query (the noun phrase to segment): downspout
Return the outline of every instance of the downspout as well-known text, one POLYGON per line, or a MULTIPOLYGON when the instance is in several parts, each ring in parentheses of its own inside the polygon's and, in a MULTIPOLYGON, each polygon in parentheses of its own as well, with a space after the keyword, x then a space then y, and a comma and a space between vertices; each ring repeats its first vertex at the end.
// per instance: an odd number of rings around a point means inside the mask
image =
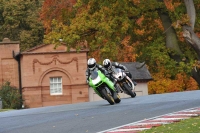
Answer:
POLYGON ((18 63, 18 71, 19 75, 18 73, 19 79, 19 86, 20 98, 21 102, 20 106, 21 108, 23 104, 22 101, 23 101, 22 96, 22 86, 21 73, 21 68, 20 57, 20 53, 19 51, 16 55, 14 51, 13 50, 13 57, 18 63))

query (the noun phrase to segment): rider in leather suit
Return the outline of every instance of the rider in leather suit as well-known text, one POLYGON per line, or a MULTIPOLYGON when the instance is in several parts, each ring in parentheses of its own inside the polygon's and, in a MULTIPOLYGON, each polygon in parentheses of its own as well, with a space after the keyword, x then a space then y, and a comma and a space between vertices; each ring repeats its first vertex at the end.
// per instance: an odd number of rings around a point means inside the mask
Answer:
POLYGON ((112 73, 112 69, 111 71, 112 66, 116 68, 119 68, 125 71, 126 75, 131 79, 132 79, 133 83, 134 83, 135 87, 137 84, 132 78, 132 75, 125 66, 117 62, 112 62, 108 59, 105 59, 103 62, 103 64, 104 68, 108 71, 109 75, 112 73))

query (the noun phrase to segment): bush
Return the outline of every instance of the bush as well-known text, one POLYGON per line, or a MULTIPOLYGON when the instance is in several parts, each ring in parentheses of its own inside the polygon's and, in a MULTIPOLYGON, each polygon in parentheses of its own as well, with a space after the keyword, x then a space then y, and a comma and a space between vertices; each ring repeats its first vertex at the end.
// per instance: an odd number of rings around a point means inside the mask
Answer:
POLYGON ((1 87, 0 92, 0 96, 2 100, 3 108, 6 109, 4 108, 15 109, 20 109, 21 107, 22 100, 21 98, 21 94, 19 93, 19 89, 15 88, 17 87, 10 86, 10 82, 5 82, 1 87))

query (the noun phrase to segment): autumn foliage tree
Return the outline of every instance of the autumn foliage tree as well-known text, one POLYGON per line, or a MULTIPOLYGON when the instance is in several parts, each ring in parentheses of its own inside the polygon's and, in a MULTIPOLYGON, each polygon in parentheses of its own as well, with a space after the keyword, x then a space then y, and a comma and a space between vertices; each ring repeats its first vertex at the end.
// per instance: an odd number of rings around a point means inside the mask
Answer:
POLYGON ((43 28, 42 24, 39 20, 39 16, 38 12, 41 5, 42 1, 38 1, 26 0, 27 1, 21 0, 0 0, 0 40, 3 40, 3 38, 9 38, 14 41, 20 41, 20 47, 22 51, 42 43, 43 39, 43 28))
POLYGON ((200 13, 194 11, 200 9, 200 1, 196 0, 191 0, 187 4, 188 0, 181 1, 179 0, 135 0, 130 1, 124 0, 112 0, 108 1, 100 0, 78 0, 76 4, 72 6, 71 10, 63 8, 61 9, 68 11, 67 20, 60 19, 55 17, 50 23, 51 29, 45 37, 45 43, 54 43, 56 46, 60 44, 59 39, 66 43, 67 47, 72 47, 80 50, 79 43, 87 40, 90 49, 89 56, 96 58, 100 63, 104 58, 109 58, 113 61, 122 61, 126 62, 131 61, 138 61, 145 62, 149 69, 155 81, 149 82, 149 93, 160 93, 178 91, 193 90, 198 89, 200 82, 200 72, 199 65, 200 57, 199 55, 200 51, 199 47, 200 19, 200 13))
POLYGON ((76 2, 76 0, 45 0, 41 9, 40 15, 40 19, 42 20, 46 33, 49 33, 52 29, 52 22, 54 19, 67 25, 71 24, 70 23, 69 18, 71 18, 73 16, 72 9, 73 6, 76 2))

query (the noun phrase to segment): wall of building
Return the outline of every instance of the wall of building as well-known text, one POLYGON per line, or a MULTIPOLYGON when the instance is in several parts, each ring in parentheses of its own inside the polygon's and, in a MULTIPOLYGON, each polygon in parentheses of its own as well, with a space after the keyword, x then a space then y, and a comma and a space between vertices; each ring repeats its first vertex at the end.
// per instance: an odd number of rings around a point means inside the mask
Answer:
POLYGON ((19 42, 15 42, 11 41, 7 38, 3 38, 5 39, 1 42, 0 43, 0 85, 7 81, 11 82, 11 85, 16 87, 19 88, 19 80, 18 69, 18 65, 17 61, 13 58, 13 51, 18 52, 19 52, 19 42))
POLYGON ((59 53, 37 54, 23 54, 21 58, 22 83, 24 103, 28 107, 34 107, 49 106, 63 104, 68 104, 81 102, 85 102, 89 101, 88 97, 88 86, 86 83, 85 71, 87 66, 87 52, 79 53, 69 53, 59 53), (62 77, 63 91, 63 95, 50 95, 50 84, 49 77, 62 77))

